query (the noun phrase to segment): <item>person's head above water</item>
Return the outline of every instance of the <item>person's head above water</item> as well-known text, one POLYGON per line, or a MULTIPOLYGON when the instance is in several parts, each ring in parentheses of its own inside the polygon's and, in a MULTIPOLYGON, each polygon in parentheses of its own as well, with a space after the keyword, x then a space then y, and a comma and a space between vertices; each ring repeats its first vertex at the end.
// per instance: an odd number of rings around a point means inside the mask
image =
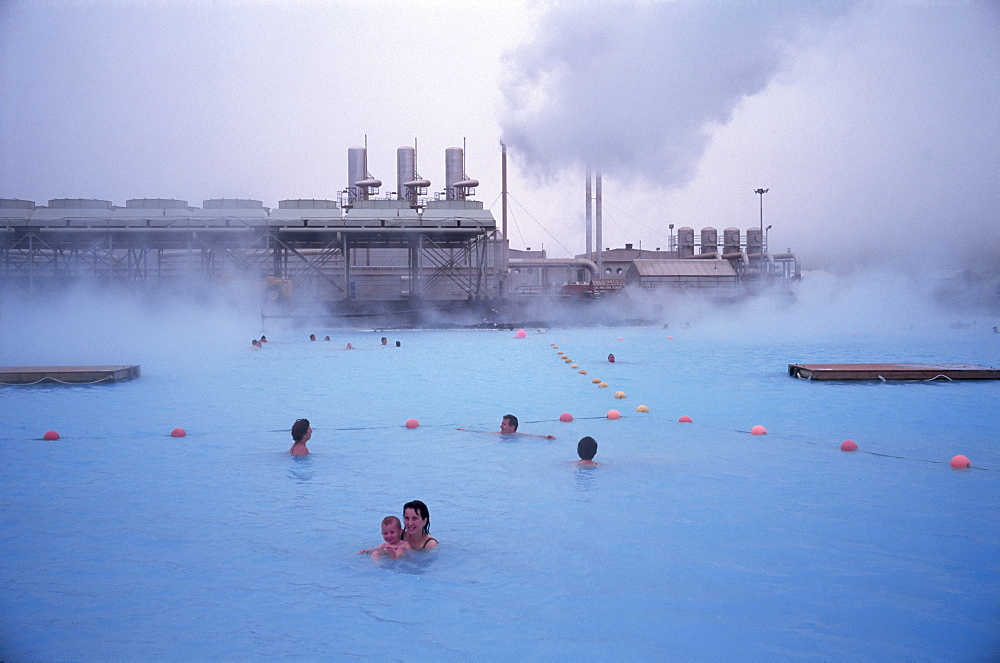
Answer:
POLYGON ((404 504, 403 510, 404 520, 408 529, 413 528, 419 528, 424 535, 429 534, 429 511, 425 503, 419 500, 414 500, 404 504))
POLYGON ((398 517, 394 516, 386 516, 381 523, 381 527, 383 539, 388 543, 392 544, 398 542, 402 535, 402 526, 398 517))
POLYGON ((608 360, 610 363, 614 363, 615 361, 615 357, 613 354, 609 354, 608 356, 608 360))
POLYGON ((291 435, 295 443, 303 442, 307 441, 311 433, 310 423, 308 419, 297 419, 294 423, 291 429, 291 435))
POLYGON ((586 436, 579 441, 577 449, 580 459, 586 461, 593 461, 593 459, 596 454, 598 446, 595 440, 591 436, 586 436))
POLYGON ((401 343, 398 339, 395 343, 396 348, 401 346, 401 343))
POLYGON ((315 341, 316 339, 316 335, 314 334, 310 334, 309 338, 311 341, 315 341))
POLYGON ((388 342, 386 337, 381 337, 381 345, 387 345, 387 341, 388 342))
POLYGON ((519 423, 517 417, 511 414, 507 414, 503 416, 500 428, 500 432, 504 434, 509 434, 516 433, 519 423))

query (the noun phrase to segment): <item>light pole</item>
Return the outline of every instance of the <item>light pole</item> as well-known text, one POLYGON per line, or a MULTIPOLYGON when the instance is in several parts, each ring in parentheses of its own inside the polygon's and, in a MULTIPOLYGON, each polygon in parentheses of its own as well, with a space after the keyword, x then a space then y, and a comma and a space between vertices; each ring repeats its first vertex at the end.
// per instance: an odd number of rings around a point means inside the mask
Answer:
POLYGON ((769 189, 765 188, 759 188, 755 190, 755 193, 760 195, 760 225, 761 233, 760 237, 761 241, 761 260, 763 263, 763 256, 764 248, 763 244, 764 240, 763 217, 763 195, 767 193, 769 189))
POLYGON ((769 230, 774 226, 770 225, 769 225, 765 228, 764 245, 765 250, 768 244, 767 238, 769 234, 769 230))

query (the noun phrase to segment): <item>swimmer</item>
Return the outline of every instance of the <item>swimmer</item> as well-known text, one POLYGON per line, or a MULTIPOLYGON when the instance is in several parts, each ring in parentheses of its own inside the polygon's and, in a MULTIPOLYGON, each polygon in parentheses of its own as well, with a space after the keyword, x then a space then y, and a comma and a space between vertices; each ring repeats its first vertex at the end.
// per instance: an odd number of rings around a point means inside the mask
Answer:
POLYGON ((574 462, 574 465, 581 467, 594 467, 600 465, 592 460, 596 454, 598 445, 592 437, 586 436, 579 441, 577 449, 580 460, 574 462))
POLYGON ((345 347, 344 349, 347 350, 351 350, 355 349, 350 342, 348 342, 345 347))
MULTIPOLYGON (((500 426, 499 434, 506 436, 511 436, 518 435, 536 437, 553 440, 556 439, 554 435, 539 435, 524 433, 519 433, 517 430, 519 423, 517 417, 511 414, 507 414, 503 416, 500 426)), ((483 433, 495 433, 495 431, 484 431, 470 430, 462 428, 455 429, 466 432, 483 433)))
POLYGON ((397 340, 395 343, 396 348, 397 347, 401 347, 401 342, 397 340))
POLYGON ((316 335, 314 334, 310 334, 309 339, 311 341, 316 341, 316 335))
POLYGON ((616 360, 614 355, 613 354, 609 354, 608 357, 608 361, 611 363, 615 363, 616 360))
POLYGON ((387 556, 395 560, 402 556, 405 552, 411 548, 409 543, 402 539, 402 529, 400 521, 396 516, 387 516, 382 521, 381 526, 381 530, 384 542, 373 549, 366 549, 362 550, 357 554, 369 554, 374 558, 378 558, 383 556, 387 556))
POLYGON ((259 343, 265 343, 269 342, 265 335, 262 335, 260 339, 259 338, 259 343))
POLYGON ((301 456, 310 454, 306 444, 311 438, 312 430, 310 426, 310 422, 306 419, 299 419, 292 425, 291 434, 294 442, 289 451, 294 456, 301 456))
POLYGON ((332 339, 328 335, 324 337, 324 341, 329 341, 332 339))
POLYGON ((438 541, 429 535, 429 511, 427 507, 422 501, 414 500, 405 504, 403 509, 405 528, 402 539, 414 550, 427 550, 438 546, 438 541))
POLYGON ((381 337, 381 339, 380 341, 382 346, 386 346, 388 342, 386 337, 381 337))
POLYGON ((258 339, 252 339, 251 346, 252 349, 257 350, 262 348, 262 347, 257 340, 258 339))

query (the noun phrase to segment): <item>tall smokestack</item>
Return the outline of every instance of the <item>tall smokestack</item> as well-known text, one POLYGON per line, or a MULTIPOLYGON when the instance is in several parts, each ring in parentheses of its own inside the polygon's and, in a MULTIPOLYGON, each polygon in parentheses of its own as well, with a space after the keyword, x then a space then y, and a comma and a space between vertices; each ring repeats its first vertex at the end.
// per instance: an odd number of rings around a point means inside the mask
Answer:
POLYGON ((593 259, 592 250, 592 211, 591 170, 588 164, 586 168, 586 220, 585 233, 586 241, 585 246, 587 259, 593 259))
POLYGON ((597 263, 599 277, 603 278, 603 261, 602 257, 603 253, 602 222, 602 180, 601 171, 597 169, 596 176, 596 215, 595 224, 597 251, 597 256, 596 265, 597 263))

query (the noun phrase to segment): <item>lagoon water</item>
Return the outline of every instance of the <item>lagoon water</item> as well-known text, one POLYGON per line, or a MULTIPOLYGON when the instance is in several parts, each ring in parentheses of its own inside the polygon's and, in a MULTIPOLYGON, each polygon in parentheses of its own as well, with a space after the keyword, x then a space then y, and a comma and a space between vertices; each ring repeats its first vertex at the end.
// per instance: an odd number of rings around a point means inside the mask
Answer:
POLYGON ((247 347, 260 328, 238 319, 215 325, 182 316, 158 320, 154 328, 120 328, 121 313, 67 330, 38 315, 2 320, 4 365, 140 363, 142 378, 112 385, 0 387, 0 660, 241 660, 262 658, 424 660, 512 659, 545 660, 671 659, 996 660, 1000 649, 1000 382, 819 383, 788 378, 787 363, 903 361, 1000 364, 1000 338, 987 325, 841 329, 749 333, 723 326, 531 329, 523 340, 508 331, 367 331, 285 327, 266 330, 271 341, 261 352, 247 347), (356 552, 380 542, 379 522, 414 498, 428 503, 438 551, 380 564, 356 552), (308 458, 289 457, 290 425, 298 417, 310 418, 314 431, 308 458), (598 468, 574 468, 576 442, 586 434, 599 441, 598 468), (557 436, 555 440, 458 431, 495 431, 507 411, 520 416, 522 433, 557 436), (954 471, 947 461, 961 452, 975 468, 954 471), (557 354, 561 350, 588 373, 582 376, 557 354), (859 452, 840 452, 844 439, 856 440, 859 452), (40 441, 50 428, 63 435, 57 442, 40 441), (764 437, 747 433, 758 423, 769 430, 764 437), (334 340, 309 342, 310 331, 334 340))

